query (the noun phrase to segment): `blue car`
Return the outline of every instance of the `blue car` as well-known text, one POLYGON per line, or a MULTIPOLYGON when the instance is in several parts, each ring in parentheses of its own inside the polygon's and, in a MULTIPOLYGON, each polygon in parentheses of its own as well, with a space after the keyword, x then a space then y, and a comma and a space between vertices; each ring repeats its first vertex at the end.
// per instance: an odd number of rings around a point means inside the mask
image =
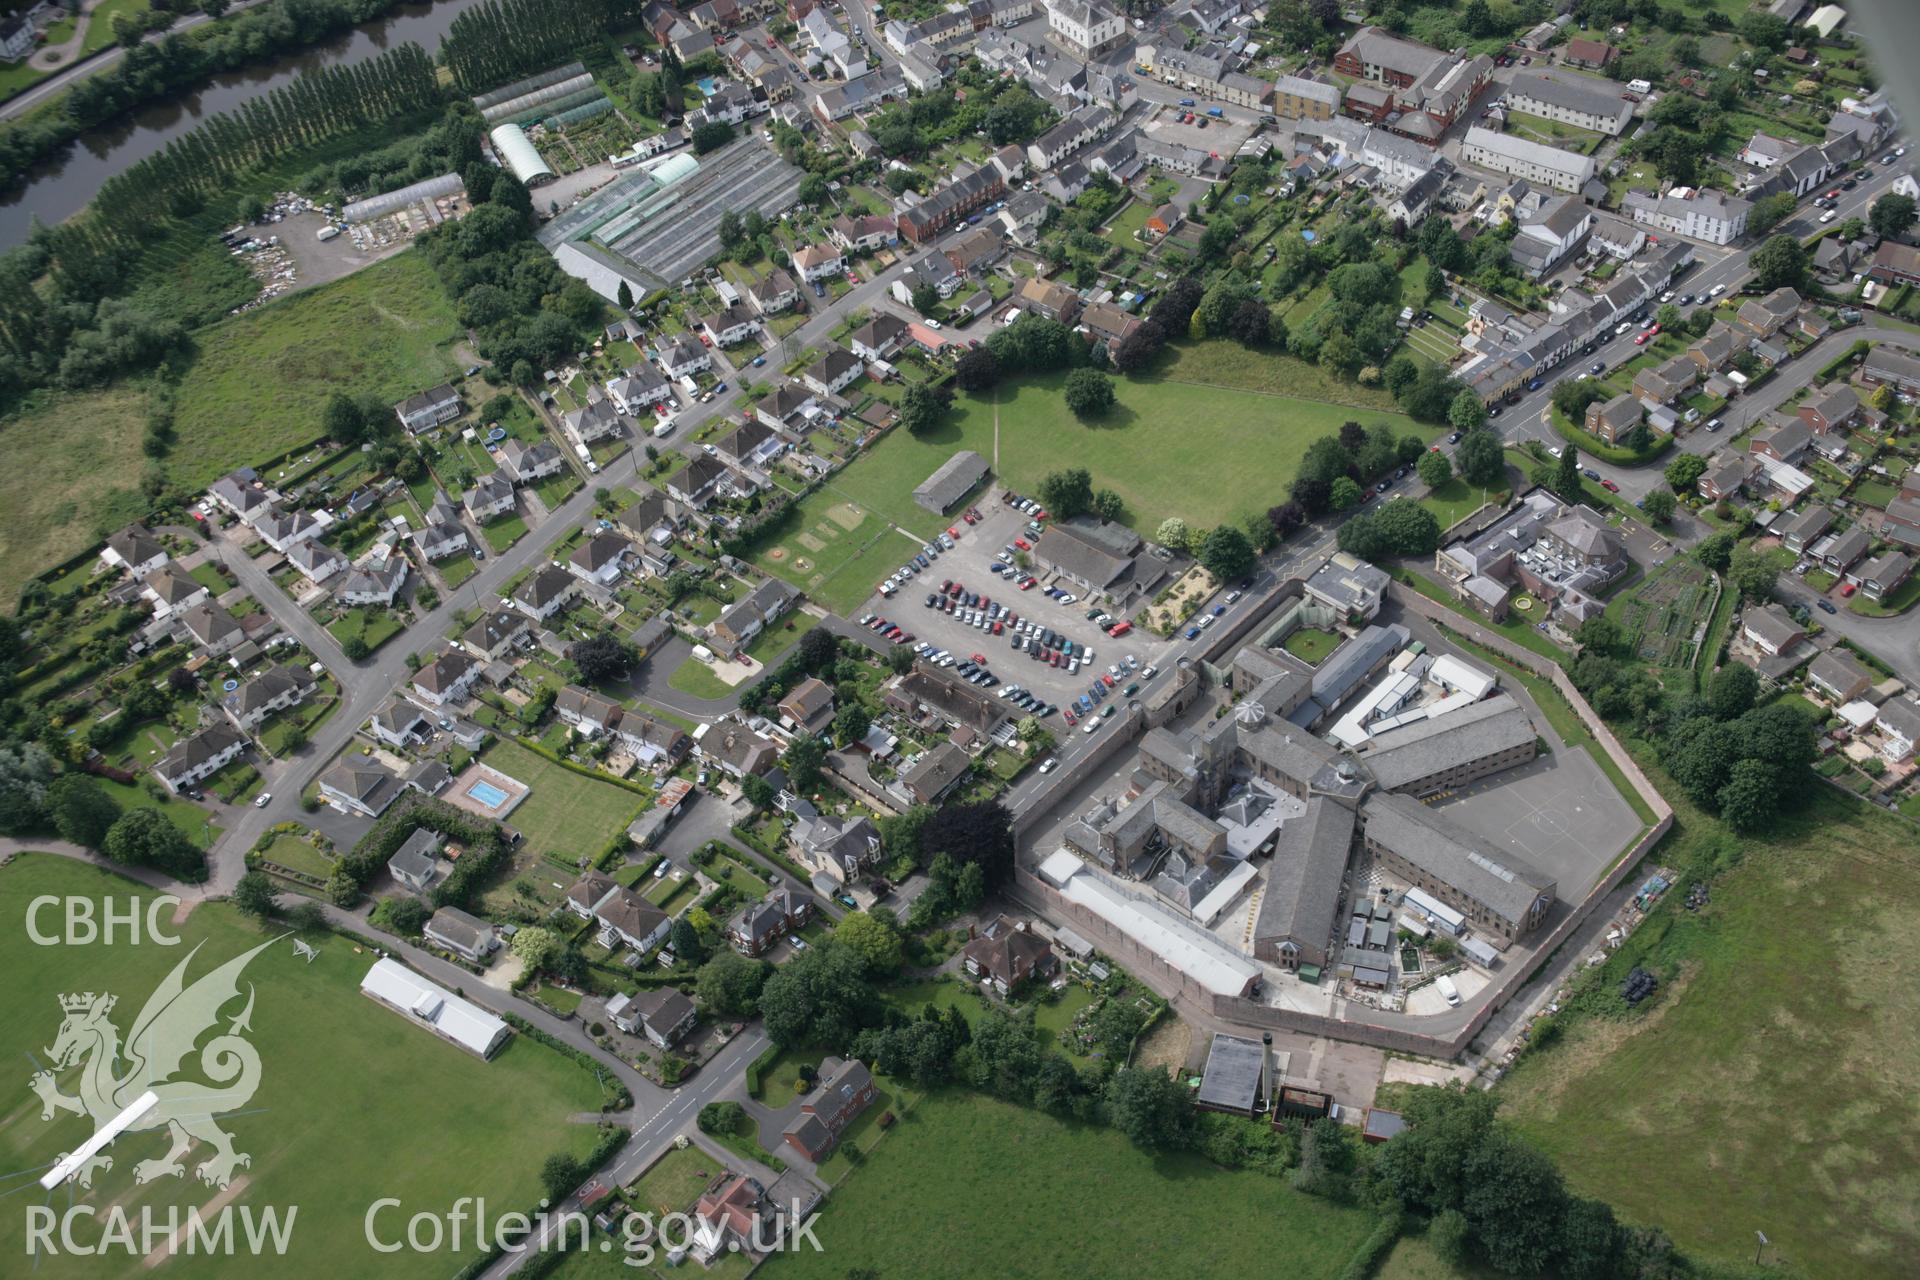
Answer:
POLYGON ((1211 614, 1216 617, 1221 616, 1226 612, 1226 606, 1223 604, 1214 606, 1211 614))
POLYGON ((1197 639, 1201 633, 1199 626, 1191 626, 1185 633, 1185 639, 1190 640, 1197 639))

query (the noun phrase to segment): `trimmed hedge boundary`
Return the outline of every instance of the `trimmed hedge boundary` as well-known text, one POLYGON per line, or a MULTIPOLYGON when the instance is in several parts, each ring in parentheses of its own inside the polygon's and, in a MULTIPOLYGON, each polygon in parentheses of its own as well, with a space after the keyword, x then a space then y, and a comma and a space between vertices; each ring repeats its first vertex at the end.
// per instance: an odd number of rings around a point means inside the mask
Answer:
POLYGON ((771 1046, 749 1064, 745 1072, 745 1080, 749 1095, 757 1099, 761 1097, 764 1073, 773 1065, 783 1051, 781 1046, 776 1044, 771 1046))
POLYGON ((1659 459, 1673 447, 1675 439, 1674 435, 1655 432, 1655 444, 1649 451, 1639 452, 1606 443, 1582 428, 1572 425, 1557 409, 1549 408, 1549 422, 1557 434, 1588 456, 1619 466, 1639 466, 1651 464, 1659 459))

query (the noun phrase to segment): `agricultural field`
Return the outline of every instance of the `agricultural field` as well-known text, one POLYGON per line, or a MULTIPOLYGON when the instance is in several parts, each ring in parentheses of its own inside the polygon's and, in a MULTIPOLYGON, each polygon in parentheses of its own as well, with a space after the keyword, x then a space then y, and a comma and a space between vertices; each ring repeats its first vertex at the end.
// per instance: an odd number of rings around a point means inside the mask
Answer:
MULTIPOLYGON (((446 1207, 462 1196, 485 1196, 495 1203, 529 1209, 540 1194, 537 1170, 545 1156, 563 1150, 582 1157, 593 1148, 594 1128, 567 1122, 572 1113, 598 1111, 603 1092, 591 1072, 549 1049, 517 1037, 486 1063, 378 1007, 356 989, 375 958, 345 938, 315 938, 318 957, 310 963, 294 956, 291 941, 274 940, 246 967, 240 994, 252 989, 247 1038, 260 1057, 258 1090, 219 1120, 239 1152, 251 1157, 223 1193, 210 1189, 195 1175, 209 1148, 199 1143, 185 1158, 185 1175, 135 1184, 135 1164, 165 1153, 165 1135, 135 1131, 117 1140, 112 1170, 96 1173, 91 1189, 72 1188, 74 1199, 103 1213, 110 1204, 136 1216, 220 1205, 295 1218, 286 1254, 254 1267, 280 1277, 411 1277, 421 1274, 423 1259, 408 1253, 375 1253, 368 1246, 362 1222, 375 1199, 395 1196, 411 1210, 446 1207)), ((206 903, 174 927, 181 945, 35 946, 16 928, 4 940, 12 980, 0 994, 0 1015, 24 1047, 51 1044, 60 1030, 62 992, 112 992, 119 1000, 109 1019, 126 1034, 151 992, 199 945, 187 981, 269 939, 228 904, 206 903)), ((92 1119, 66 1114, 47 1124, 23 1063, 0 1088, 0 1147, 10 1169, 32 1171, 76 1147, 93 1129, 92 1119)), ((110 873, 49 855, 25 854, 0 871, 0 909, 19 921, 29 899, 42 894, 145 899, 149 891, 110 873)), ((19 1267, 47 1280, 140 1270, 145 1248, 130 1257, 41 1256, 19 1267)), ((234 1259, 200 1254, 167 1260, 164 1274, 193 1279, 234 1274, 234 1259)), ((23 1258, 27 1217, 17 1209, 0 1220, 0 1249, 23 1258)), ((82 1241, 101 1240, 106 1220, 80 1218, 75 1232, 82 1241)), ((451 1274, 461 1262, 451 1252, 424 1265, 451 1274)), ((64 1092, 77 1089, 81 1067, 56 1073, 64 1092)), ((223 1007, 222 1027, 242 1008, 238 996, 223 1007)), ((380 1218, 383 1235, 390 1220, 404 1232, 404 1213, 380 1218)))
POLYGON ((1279 1257, 1290 1277, 1337 1277, 1374 1224, 1365 1212, 1301 1196, 1279 1180, 1223 1171, 1195 1154, 1149 1155, 1109 1128, 1075 1124, 981 1096, 950 1090, 923 1098, 840 1184, 816 1230, 824 1251, 783 1254, 764 1264, 772 1280, 844 1277, 851 1269, 930 1280, 977 1276, 981 1256, 995 1258, 994 1272, 1009 1277, 1152 1275, 1252 1276, 1270 1271, 1279 1257), (966 1239, 967 1249, 927 1249, 926 1240, 966 1239))
POLYGON ((0 603, 10 611, 25 581, 76 554, 147 511, 149 504, 139 488, 146 463, 141 446, 148 398, 143 390, 124 386, 101 392, 46 394, 0 424, 0 434, 12 461, 0 478, 0 507, 9 517, 0 524, 0 603))
POLYGON ((1606 612, 1621 628, 1624 641, 1638 659, 1658 667, 1686 670, 1693 665, 1697 651, 1697 637, 1707 621, 1716 597, 1712 576, 1691 557, 1677 556, 1654 568, 1647 578, 1609 603, 1606 612))
POLYGON ((407 251, 332 283, 295 293, 256 310, 202 329, 196 334, 197 357, 180 383, 177 404, 178 443, 169 459, 169 474, 189 488, 198 489, 239 465, 252 464, 319 435, 322 410, 329 395, 342 390, 394 400, 446 380, 458 372, 452 346, 462 336, 450 303, 423 256, 407 251))
POLYGON ((1908 923, 1920 905, 1920 851, 1904 821, 1818 787, 1804 806, 1764 834, 1739 841, 1685 803, 1660 860, 1680 867, 1703 857, 1722 867, 1707 908, 1690 913, 1672 892, 1600 974, 1608 987, 1638 963, 1662 980, 1658 997, 1633 1013, 1597 1011, 1573 1023, 1555 1045, 1524 1057, 1500 1087, 1506 1116, 1555 1158, 1574 1191, 1608 1200, 1627 1221, 1658 1223, 1686 1250, 1730 1265, 1752 1257, 1755 1229, 1773 1240, 1767 1261, 1807 1274, 1869 1277, 1907 1275, 1920 1244, 1920 1125, 1916 1123, 1910 1074, 1920 1037, 1908 975, 1920 958, 1920 941, 1908 923), (1809 1098, 1834 1099, 1835 1106, 1808 1107, 1809 1098))
MULTIPOLYGON (((916 437, 897 429, 800 505, 784 536, 755 555, 758 562, 837 610, 856 604, 915 547, 947 524, 914 504, 911 491, 957 450, 972 449, 993 463, 1006 485, 1030 493, 1051 470, 1088 468, 1096 486, 1115 489, 1126 503, 1126 523, 1149 535, 1172 514, 1201 525, 1280 502, 1308 443, 1350 419, 1390 423, 1397 431, 1433 435, 1397 411, 1364 409, 1246 389, 1179 381, 1170 376, 1116 380, 1118 406, 1106 419, 1083 425, 1065 408, 1059 374, 1007 383, 990 396, 960 396, 946 424, 916 437)), ((1239 351, 1243 364, 1264 364, 1239 351)))

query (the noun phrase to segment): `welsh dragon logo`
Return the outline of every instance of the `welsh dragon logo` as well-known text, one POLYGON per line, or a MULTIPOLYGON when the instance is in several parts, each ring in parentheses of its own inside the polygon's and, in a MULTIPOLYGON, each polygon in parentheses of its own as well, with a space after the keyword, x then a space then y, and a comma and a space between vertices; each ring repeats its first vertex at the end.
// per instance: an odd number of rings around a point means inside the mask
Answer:
MULTIPOLYGON (((129 1127, 129 1132, 166 1128, 173 1144, 162 1157, 139 1161, 134 1170, 136 1183, 185 1174, 181 1158, 196 1140, 213 1152, 195 1171, 210 1186, 225 1188, 251 1157, 234 1149, 232 1139, 216 1122, 216 1117, 245 1106, 260 1084, 258 1053, 240 1033, 249 1030, 255 994, 247 983, 245 1007, 198 1050, 198 1077, 177 1078, 203 1036, 219 1022, 222 1008, 240 996, 240 974, 276 938, 240 955, 186 986, 185 973, 200 945, 196 945, 153 992, 135 1020, 124 1044, 110 1017, 118 998, 109 994, 69 994, 59 997, 64 1017, 54 1044, 43 1051, 53 1066, 34 1075, 30 1085, 43 1101, 42 1119, 50 1121, 61 1111, 91 1117, 97 1132, 150 1090, 160 1099, 129 1127), (75 1097, 60 1092, 55 1073, 84 1062, 75 1097)), ((95 1171, 112 1169, 112 1160, 102 1152, 81 1163, 73 1176, 80 1186, 89 1188, 95 1171)))

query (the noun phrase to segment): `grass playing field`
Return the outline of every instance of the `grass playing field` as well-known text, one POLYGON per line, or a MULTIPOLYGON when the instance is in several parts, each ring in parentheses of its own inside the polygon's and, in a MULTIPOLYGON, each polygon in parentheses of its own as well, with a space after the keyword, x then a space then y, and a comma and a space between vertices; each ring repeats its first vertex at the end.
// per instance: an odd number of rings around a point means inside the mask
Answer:
POLYGON ((443 381, 458 371, 450 347, 462 335, 449 302, 423 256, 407 251, 340 280, 303 291, 197 332, 198 355, 180 384, 177 402, 178 443, 168 461, 170 475, 190 489, 200 488, 238 465, 258 462, 321 434, 322 412, 328 397, 338 390, 393 401, 443 381))
POLYGON ((1574 1025, 1561 1043, 1523 1060, 1500 1087, 1508 1117, 1556 1159, 1573 1189, 1608 1200, 1625 1219, 1664 1226, 1681 1247, 1713 1261, 1751 1258, 1758 1229, 1775 1241, 1767 1260, 1813 1275, 1890 1276, 1909 1274, 1920 1247, 1920 1126, 1911 1085, 1920 1032, 1909 976, 1920 959, 1920 937, 1910 925, 1920 901, 1920 850, 1909 824, 1818 788, 1803 808, 1764 835, 1737 840, 1679 799, 1680 832, 1656 856, 1680 865, 1704 850, 1739 863, 1716 880, 1708 908, 1688 913, 1672 893, 1606 968, 1608 980, 1641 963, 1662 979, 1662 990, 1650 1009, 1617 1019, 1593 1016, 1574 1025))
MULTIPOLYGON (((1160 377, 1115 380, 1119 405, 1106 419, 1083 424, 1064 407, 1061 374, 1004 384, 992 396, 960 396, 946 423, 917 437, 897 429, 804 502, 783 537, 757 553, 756 563, 800 586, 827 606, 843 611, 862 600, 924 540, 949 524, 914 503, 912 490, 959 449, 978 451, 1015 490, 1032 492, 1048 472, 1084 466, 1098 488, 1110 488, 1122 496, 1127 524, 1149 535, 1170 515, 1202 528, 1283 501, 1301 455, 1312 440, 1336 430, 1347 420, 1391 423, 1397 431, 1433 436, 1400 413, 1173 378, 1199 369, 1215 377, 1234 367, 1201 343, 1204 354, 1183 351, 1160 377)), ((1249 377, 1269 360, 1238 351, 1249 377)))
MULTIPOLYGON (((294 1217, 285 1257, 177 1256, 154 1274, 190 1278, 240 1275, 394 1277, 453 1274, 465 1259, 453 1254, 374 1253, 362 1224, 375 1199, 398 1197, 404 1208, 378 1219, 384 1237, 416 1210, 446 1211, 459 1196, 484 1196, 500 1210, 530 1208, 540 1195, 537 1172, 545 1156, 564 1149, 582 1157, 593 1145, 593 1127, 567 1123, 571 1113, 597 1110, 602 1094, 591 1072, 540 1045, 516 1037, 489 1063, 469 1055, 359 995, 358 984, 375 959, 344 938, 326 937, 311 964, 294 956, 291 941, 277 941, 247 966, 239 996, 254 995, 247 1039, 260 1054, 260 1087, 219 1122, 250 1160, 222 1195, 200 1183, 193 1170, 210 1152, 201 1144, 184 1156, 185 1176, 135 1184, 134 1166, 165 1154, 165 1135, 147 1131, 125 1134, 110 1148, 114 1168, 96 1175, 91 1190, 71 1189, 73 1200, 103 1215, 110 1204, 136 1216, 221 1202, 294 1217)), ((269 938, 226 904, 203 905, 175 929, 182 945, 36 946, 23 929, 28 900, 43 894, 144 900, 149 891, 108 873, 49 855, 25 854, 0 871, 0 911, 12 924, 0 944, 10 977, 0 995, 0 1018, 10 1030, 16 1068, 0 1080, 0 1190, 9 1198, 0 1218, 0 1249, 16 1260, 8 1272, 46 1278, 143 1274, 144 1246, 99 1257, 25 1256, 28 1205, 67 1206, 69 1189, 50 1195, 36 1185, 40 1171, 92 1133, 92 1121, 64 1113, 48 1124, 27 1081, 61 1028, 63 992, 111 992, 119 1001, 109 1018, 124 1036, 155 987, 198 945, 187 982, 269 938)), ((106 1219, 76 1219, 78 1242, 100 1241, 106 1219)), ((63 1091, 75 1092, 80 1067, 58 1074, 63 1091)), ((222 1011, 223 1030, 243 1006, 238 998, 222 1011)), ((196 1078, 198 1055, 189 1055, 181 1078, 196 1078)))
POLYGON ((981 1259, 992 1258, 991 1274, 1008 1277, 1179 1276, 1249 1277, 1279 1272, 1302 1279, 1337 1276, 1373 1225, 1368 1214, 1294 1193, 1280 1180, 1226 1172, 1191 1154, 1149 1156, 1109 1129, 1066 1122, 977 1095, 951 1091, 923 1099, 840 1185, 824 1209, 817 1232, 824 1251, 780 1255, 764 1265, 773 1280, 839 1279, 862 1267, 874 1274, 932 1280, 983 1275, 981 1259), (963 1241, 966 1247, 929 1247, 929 1241, 963 1241))

